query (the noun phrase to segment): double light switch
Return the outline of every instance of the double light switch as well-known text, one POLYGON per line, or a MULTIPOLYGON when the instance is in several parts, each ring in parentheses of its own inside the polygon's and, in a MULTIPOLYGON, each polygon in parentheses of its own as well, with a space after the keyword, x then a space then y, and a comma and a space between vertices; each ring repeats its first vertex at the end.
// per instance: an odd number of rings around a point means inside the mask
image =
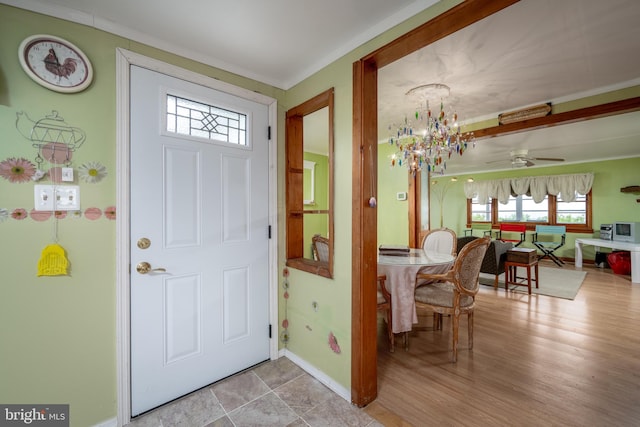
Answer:
POLYGON ((68 211, 80 209, 80 191, 79 186, 73 185, 34 185, 34 198, 35 210, 40 211, 60 211, 64 210, 68 211))

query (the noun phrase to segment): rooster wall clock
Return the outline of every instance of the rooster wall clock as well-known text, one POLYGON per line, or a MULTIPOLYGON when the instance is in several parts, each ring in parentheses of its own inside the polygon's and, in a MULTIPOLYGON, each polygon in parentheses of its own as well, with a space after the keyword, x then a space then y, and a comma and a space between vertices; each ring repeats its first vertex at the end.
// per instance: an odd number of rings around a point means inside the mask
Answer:
POLYGON ((72 93, 82 91, 90 85, 93 78, 93 70, 90 62, 86 55, 75 45, 61 38, 49 35, 33 35, 25 39, 20 45, 18 54, 20 63, 26 73, 39 84, 51 90, 66 93, 72 93))

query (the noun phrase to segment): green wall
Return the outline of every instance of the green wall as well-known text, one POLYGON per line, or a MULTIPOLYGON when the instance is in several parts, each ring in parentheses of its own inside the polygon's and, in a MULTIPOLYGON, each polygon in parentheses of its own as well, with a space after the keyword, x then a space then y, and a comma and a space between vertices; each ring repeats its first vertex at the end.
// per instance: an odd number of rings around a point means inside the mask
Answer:
MULTIPOLYGON (((592 189, 592 217, 594 234, 587 234, 571 233, 567 234, 565 245, 555 252, 558 256, 572 258, 576 255, 574 247, 576 238, 590 238, 599 236, 599 224, 613 222, 617 220, 627 220, 640 221, 640 203, 636 203, 637 195, 620 192, 620 188, 632 185, 640 181, 640 157, 626 159, 614 160, 529 169, 523 169, 476 175, 472 178, 479 180, 487 180, 511 177, 528 176, 555 175, 594 172, 594 181, 592 189)), ((449 227, 460 232, 465 229, 466 211, 466 202, 463 190, 463 183, 469 176, 461 175, 456 187, 447 196, 445 207, 445 218, 450 215, 449 227), (459 203, 460 199, 464 204, 459 203)), ((593 247, 585 247, 583 253, 585 260, 593 259, 594 255, 593 247)), ((519 247, 526 247, 535 248, 531 242, 531 235, 527 232, 527 241, 519 247)))
POLYGON ((287 349, 321 371, 335 381, 336 385, 350 392, 351 382, 351 300, 352 242, 351 228, 352 224, 352 133, 353 109, 352 100, 353 88, 352 83, 354 62, 453 6, 460 1, 445 0, 438 3, 351 52, 287 91, 284 104, 285 110, 293 107, 332 87, 335 89, 334 145, 335 164, 334 169, 335 190, 334 201, 334 277, 330 279, 293 269, 289 270, 289 299, 285 301, 281 295, 280 314, 287 306, 290 340, 287 344, 287 349), (340 353, 335 353, 327 343, 330 332, 335 336, 340 347, 340 353))
MULTIPOLYGON (((594 172, 594 182, 592 190, 592 214, 594 234, 585 234, 571 233, 567 235, 565 246, 557 251, 561 256, 573 258, 575 253, 574 247, 575 239, 597 236, 600 224, 621 220, 640 221, 640 203, 636 202, 638 195, 620 192, 620 188, 640 184, 640 157, 613 160, 528 169, 518 169, 489 173, 457 176, 458 181, 451 184, 444 199, 444 226, 452 229, 461 236, 466 226, 466 197, 463 190, 465 181, 471 177, 477 181, 526 176, 554 175, 594 172)), ((406 174, 404 170, 379 167, 379 186, 381 192, 380 199, 385 200, 390 199, 401 186, 399 181, 394 188, 383 186, 383 182, 395 180, 398 173, 406 174), (383 190, 387 193, 382 195, 383 190)), ((408 227, 407 222, 393 221, 385 222, 383 227, 380 220, 378 224, 379 233, 395 236, 403 235, 408 227)), ((396 206, 379 203, 379 219, 392 215, 397 218, 401 216, 396 206)), ((439 226, 439 204, 436 198, 432 196, 430 217, 433 227, 439 226)), ((594 259, 593 247, 584 247, 584 259, 594 259)), ((534 247, 531 243, 530 233, 528 233, 527 240, 521 247, 534 247)), ((449 176, 432 178, 439 181, 449 181, 449 176)), ((393 242, 399 244, 407 244, 408 238, 402 241, 393 242)))
POLYGON ((407 167, 391 166, 391 155, 398 151, 395 145, 387 144, 378 145, 378 193, 377 197, 378 205, 378 223, 377 228, 379 244, 388 244, 407 245, 409 237, 408 204, 407 200, 397 200, 397 193, 406 193, 408 189, 409 176, 407 167))
MULTIPOLYGON (((352 72, 353 62, 456 4, 456 0, 445 0, 360 47, 289 90, 285 91, 85 26, 0 4, 0 162, 11 157, 35 158, 34 148, 15 129, 16 112, 25 111, 36 121, 55 109, 70 125, 83 128, 88 139, 74 155, 74 166, 97 160, 107 168, 108 176, 97 184, 80 183, 82 207, 105 208, 116 204, 116 98, 115 49, 122 48, 278 99, 278 174, 278 262, 281 272, 285 264, 284 189, 284 147, 285 111, 332 87, 335 88, 335 110, 334 279, 328 279, 297 270, 290 270, 288 299, 284 298, 284 286, 278 286, 279 333, 283 333, 282 322, 287 317, 289 341, 279 345, 330 380, 335 390, 341 388, 349 395, 351 382, 351 346, 352 72), (43 33, 68 39, 86 52, 95 68, 95 81, 86 91, 72 95, 55 93, 35 84, 22 70, 17 59, 17 48, 25 37, 43 33), (329 334, 335 336, 340 351, 329 345, 329 334)), ((41 251, 53 238, 53 221, 38 222, 30 218, 17 220, 10 217, 0 223, 0 268, 3 294, 0 300, 0 339, 3 343, 0 371, 0 403, 70 403, 72 426, 89 426, 116 418, 116 321, 115 222, 102 215, 99 219, 67 218, 58 221, 59 243, 65 248, 72 267, 69 276, 36 278, 36 266, 41 251)), ((14 184, 0 177, 0 208, 10 213, 19 208, 30 210, 33 205, 33 183, 14 184)))
MULTIPOLYGON (((103 216, 96 220, 66 218, 58 221, 58 243, 65 248, 71 265, 69 276, 37 277, 37 263, 43 248, 54 241, 55 220, 39 222, 29 218, 17 221, 9 216, 0 226, 0 264, 2 291, 0 305, 2 350, 0 400, 4 403, 70 403, 73 425, 91 425, 116 415, 115 302, 115 222, 103 216)), ((108 176, 97 184, 75 183, 81 186, 81 206, 103 208, 115 205, 115 69, 114 49, 122 41, 110 35, 87 28, 0 5, 0 136, 0 161, 13 157, 22 157, 34 162, 36 150, 16 129, 16 113, 23 110, 35 121, 56 109, 69 125, 82 128, 88 137, 73 157, 74 166, 97 160, 107 168, 108 176), (87 91, 73 95, 58 94, 35 84, 22 70, 17 59, 18 45, 27 36, 38 33, 53 34, 70 40, 88 53, 95 69, 95 81, 87 91)), ((0 206, 10 213, 20 208, 30 211, 34 204, 34 182, 16 184, 0 178, 0 206)))
MULTIPOLYGON (((288 299, 284 298, 283 286, 279 286, 279 318, 289 320, 289 341, 281 346, 328 377, 335 385, 349 391, 351 384, 351 323, 352 125, 352 64, 362 57, 460 2, 445 0, 349 53, 289 90, 285 91, 84 26, 0 5, 0 162, 9 157, 34 158, 34 149, 15 129, 16 112, 25 111, 36 120, 56 109, 70 125, 82 128, 87 133, 87 142, 74 155, 74 165, 97 160, 107 168, 108 176, 97 184, 81 184, 82 206, 104 208, 115 204, 116 157, 115 48, 120 47, 278 99, 278 260, 280 271, 284 269, 285 254, 284 199, 284 115, 287 110, 330 88, 335 88, 335 113, 334 278, 330 279, 290 269, 288 299), (49 33, 68 39, 86 51, 96 70, 95 82, 86 91, 73 95, 56 94, 35 84, 22 71, 17 60, 17 47, 25 37, 40 33, 49 33), (328 342, 329 333, 336 337, 341 352, 334 352, 328 342)), ((53 221, 41 222, 9 218, 0 223, 0 263, 2 294, 0 301, 0 337, 2 344, 0 403, 71 403, 72 426, 92 425, 116 417, 115 223, 104 216, 92 221, 85 217, 60 220, 58 226, 59 243, 65 248, 72 267, 70 276, 36 278, 36 264, 43 247, 53 240, 53 221)), ((392 169, 379 157, 378 203, 379 223, 385 223, 378 238, 385 243, 398 243, 407 238, 406 202, 396 201, 396 193, 406 191, 406 174, 392 169)), ((597 163, 591 166, 597 174, 593 197, 610 197, 613 205, 638 213, 638 206, 631 195, 613 195, 620 186, 637 184, 637 159, 630 165, 624 163, 627 177, 621 177, 622 162, 609 168, 597 163)), ((34 183, 12 184, 0 177, 0 209, 32 208, 34 183)), ((445 225, 460 231, 464 228, 465 214, 461 179, 447 196, 445 225)), ((614 215, 607 215, 606 206, 598 207, 594 202, 594 223, 612 221, 614 215)), ((432 214, 432 224, 440 221, 432 214)), ((550 168, 537 172, 552 173, 550 168)))
MULTIPOLYGON (((71 265, 69 276, 37 277, 37 264, 43 248, 54 241, 56 224, 53 219, 41 222, 28 217, 19 221, 10 215, 17 209, 32 210, 34 203, 34 182, 14 183, 0 176, 0 403, 70 403, 72 426, 89 426, 116 418, 116 234, 115 222, 104 215, 105 208, 116 205, 116 100, 115 49, 120 47, 216 78, 279 99, 284 98, 284 91, 154 49, 98 30, 0 4, 0 162, 15 157, 35 161, 36 149, 16 130, 16 112, 25 111, 35 122, 56 110, 70 126, 81 128, 86 134, 86 142, 72 155, 74 168, 86 162, 99 162, 106 167, 107 177, 92 185, 76 179, 74 183, 80 186, 82 208, 97 207, 104 213, 92 221, 85 216, 57 220, 58 243, 64 248, 71 265), (23 39, 34 34, 51 34, 67 39, 84 50, 92 62, 95 72, 94 83, 86 90, 77 94, 60 94, 39 86, 24 73, 18 62, 18 46, 23 39)), ((284 109, 278 112, 279 129, 283 129, 284 109)), ((280 132, 278 146, 284 147, 284 133, 280 132)), ((47 179, 39 184, 51 184, 47 179)))

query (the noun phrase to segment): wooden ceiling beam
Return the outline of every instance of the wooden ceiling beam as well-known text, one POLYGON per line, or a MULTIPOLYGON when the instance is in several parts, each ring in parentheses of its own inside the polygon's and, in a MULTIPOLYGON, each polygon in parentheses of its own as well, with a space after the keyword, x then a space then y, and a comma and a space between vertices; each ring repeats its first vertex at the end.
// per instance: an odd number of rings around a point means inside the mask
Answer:
POLYGON ((636 97, 594 106, 553 114, 542 117, 534 118, 511 123, 472 131, 476 139, 482 139, 534 130, 589 120, 636 111, 640 111, 640 97, 636 97))

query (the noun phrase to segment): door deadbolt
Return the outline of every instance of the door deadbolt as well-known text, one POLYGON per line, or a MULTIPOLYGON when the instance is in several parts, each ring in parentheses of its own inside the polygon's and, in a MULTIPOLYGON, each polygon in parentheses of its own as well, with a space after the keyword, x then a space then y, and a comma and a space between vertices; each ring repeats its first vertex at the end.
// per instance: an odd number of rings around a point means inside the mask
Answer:
POLYGON ((150 247, 151 243, 151 242, 148 238, 144 237, 142 238, 140 238, 137 242, 137 246, 141 249, 146 249, 150 247))

